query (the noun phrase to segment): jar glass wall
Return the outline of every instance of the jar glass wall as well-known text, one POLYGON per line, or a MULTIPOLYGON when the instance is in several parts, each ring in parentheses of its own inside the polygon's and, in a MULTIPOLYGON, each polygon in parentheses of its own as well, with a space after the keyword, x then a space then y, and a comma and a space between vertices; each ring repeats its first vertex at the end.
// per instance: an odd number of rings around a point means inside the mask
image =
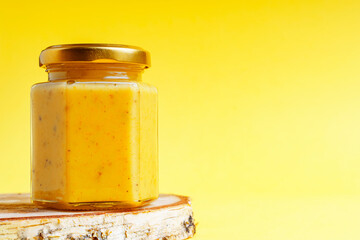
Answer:
MULTIPOLYGON (((89 60, 83 57, 78 61, 67 61, 66 56, 59 62, 44 63, 49 74, 49 82, 35 84, 31 89, 32 123, 32 198, 35 204, 64 209, 95 209, 129 207, 142 205, 158 197, 158 157, 157 134, 157 92, 156 88, 142 82, 141 77, 146 62, 124 62, 122 58, 117 62, 113 60, 109 61, 100 54, 95 60, 101 57, 100 61, 89 60)), ((79 47, 88 51, 87 47, 83 45, 74 45, 78 55, 79 47)), ((68 51, 69 45, 62 48, 68 51)))

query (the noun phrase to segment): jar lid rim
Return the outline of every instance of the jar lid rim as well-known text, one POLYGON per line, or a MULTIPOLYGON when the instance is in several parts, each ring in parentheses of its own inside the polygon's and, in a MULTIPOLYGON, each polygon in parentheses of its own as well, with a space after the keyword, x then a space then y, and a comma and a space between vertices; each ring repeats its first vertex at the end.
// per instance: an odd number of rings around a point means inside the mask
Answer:
POLYGON ((116 44, 85 43, 87 44, 66 44, 49 46, 41 52, 39 59, 39 67, 45 67, 50 64, 69 63, 74 63, 79 62, 84 63, 88 62, 97 63, 126 63, 143 65, 145 69, 146 68, 150 67, 150 56, 149 52, 141 48, 136 46, 116 44))

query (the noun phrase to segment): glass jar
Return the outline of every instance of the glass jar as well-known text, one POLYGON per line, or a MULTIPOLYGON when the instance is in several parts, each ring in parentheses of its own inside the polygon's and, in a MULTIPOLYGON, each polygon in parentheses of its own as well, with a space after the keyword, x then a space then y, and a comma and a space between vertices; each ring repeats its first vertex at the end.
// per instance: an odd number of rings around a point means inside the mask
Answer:
POLYGON ((126 45, 94 44, 53 45, 40 53, 40 66, 45 68, 48 73, 48 82, 35 84, 31 90, 32 150, 32 199, 35 204, 62 209, 96 209, 130 207, 143 205, 158 197, 158 157, 157 134, 157 89, 141 81, 142 72, 151 65, 149 53, 140 48, 126 45))

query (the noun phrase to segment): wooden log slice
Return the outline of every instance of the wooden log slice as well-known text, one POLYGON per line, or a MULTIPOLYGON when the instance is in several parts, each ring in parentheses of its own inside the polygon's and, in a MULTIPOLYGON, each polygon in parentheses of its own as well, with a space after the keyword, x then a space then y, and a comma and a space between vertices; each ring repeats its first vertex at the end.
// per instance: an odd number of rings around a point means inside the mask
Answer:
POLYGON ((58 240, 67 239, 74 239, 83 240, 87 239, 108 240, 153 240, 157 239, 166 240, 177 240, 191 238, 195 233, 195 228, 192 208, 189 198, 183 196, 163 194, 156 200, 145 206, 137 208, 116 210, 98 211, 63 211, 47 209, 36 206, 31 203, 29 194, 0 194, 0 239, 33 239, 37 240, 44 239, 54 239, 58 240))

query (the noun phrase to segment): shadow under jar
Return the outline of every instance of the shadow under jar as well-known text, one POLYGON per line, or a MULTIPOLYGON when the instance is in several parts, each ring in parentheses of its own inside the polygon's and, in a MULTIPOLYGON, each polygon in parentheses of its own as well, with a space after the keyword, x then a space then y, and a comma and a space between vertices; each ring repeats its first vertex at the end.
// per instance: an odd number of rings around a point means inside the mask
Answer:
POLYGON ((150 65, 149 53, 140 48, 123 45, 99 44, 74 44, 53 46, 42 51, 40 58, 40 66, 45 67, 48 74, 48 82, 35 84, 31 90, 32 154, 32 199, 35 204, 53 208, 78 210, 85 209, 104 209, 141 206, 158 197, 158 157, 157 134, 157 88, 141 82, 142 71, 150 65))

